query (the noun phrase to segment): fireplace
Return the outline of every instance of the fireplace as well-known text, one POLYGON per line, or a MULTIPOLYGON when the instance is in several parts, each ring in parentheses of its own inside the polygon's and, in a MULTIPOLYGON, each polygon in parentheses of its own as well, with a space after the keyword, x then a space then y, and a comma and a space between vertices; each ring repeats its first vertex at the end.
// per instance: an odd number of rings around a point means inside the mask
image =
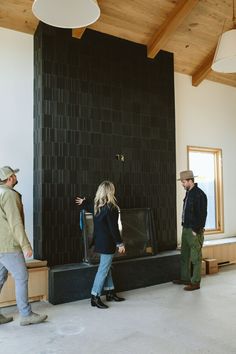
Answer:
MULTIPOLYGON (((132 209, 121 209, 120 215, 120 219, 122 227, 122 237, 125 243, 126 249, 126 255, 115 254, 112 272, 115 286, 117 291, 124 291, 153 285, 170 281, 179 277, 180 269, 180 256, 178 250, 160 252, 155 241, 156 237, 151 208, 136 208, 132 209)), ((93 215, 84 211, 81 214, 83 253, 83 258, 84 262, 55 266, 50 268, 49 281, 49 302, 53 304, 58 304, 88 298, 91 296, 91 289, 98 268, 99 256, 94 252, 93 247, 89 247, 92 241, 93 231, 93 215)))
MULTIPOLYGON (((113 261, 119 260, 135 258, 154 255, 157 251, 154 222, 153 221, 152 210, 149 208, 135 208, 131 209, 120 209, 119 226, 123 241, 124 241, 126 249, 125 255, 117 253, 114 257, 113 261)), ((81 222, 84 250, 84 262, 91 264, 95 264, 99 262, 99 255, 94 252, 93 239, 93 214, 81 210, 81 222)))

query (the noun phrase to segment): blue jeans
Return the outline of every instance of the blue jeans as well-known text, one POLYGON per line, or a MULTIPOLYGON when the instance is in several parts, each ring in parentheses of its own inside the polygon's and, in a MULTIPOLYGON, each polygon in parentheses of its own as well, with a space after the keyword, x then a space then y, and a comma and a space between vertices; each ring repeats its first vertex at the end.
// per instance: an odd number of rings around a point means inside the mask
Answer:
POLYGON ((0 253, 0 292, 7 278, 8 274, 8 270, 14 278, 15 282, 15 289, 17 306, 22 317, 27 316, 31 314, 31 307, 28 301, 28 273, 25 262, 24 258, 23 253, 19 251, 20 252, 4 253, 0 253))
POLYGON ((114 256, 114 254, 101 254, 100 257, 100 261, 97 273, 96 274, 91 293, 92 295, 99 296, 101 295, 103 289, 106 290, 113 290, 114 286, 112 278, 111 269, 112 260, 114 256))

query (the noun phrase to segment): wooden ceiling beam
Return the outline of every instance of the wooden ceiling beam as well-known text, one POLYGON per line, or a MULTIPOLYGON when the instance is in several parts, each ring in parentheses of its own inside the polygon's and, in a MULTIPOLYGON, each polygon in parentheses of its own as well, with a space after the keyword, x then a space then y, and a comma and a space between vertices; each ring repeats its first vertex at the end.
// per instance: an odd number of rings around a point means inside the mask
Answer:
POLYGON ((87 27, 84 27, 80 28, 72 29, 72 37, 79 39, 81 39, 84 32, 85 32, 86 28, 87 27))
POLYGON ((192 76, 192 85, 197 87, 207 76, 212 70, 211 67, 213 61, 216 48, 205 58, 205 59, 194 73, 192 76))
POLYGON ((182 0, 178 2, 178 3, 170 14, 150 41, 147 47, 147 56, 150 58, 154 58, 163 47, 164 47, 168 40, 178 27, 184 20, 189 14, 199 1, 200 0, 182 0))

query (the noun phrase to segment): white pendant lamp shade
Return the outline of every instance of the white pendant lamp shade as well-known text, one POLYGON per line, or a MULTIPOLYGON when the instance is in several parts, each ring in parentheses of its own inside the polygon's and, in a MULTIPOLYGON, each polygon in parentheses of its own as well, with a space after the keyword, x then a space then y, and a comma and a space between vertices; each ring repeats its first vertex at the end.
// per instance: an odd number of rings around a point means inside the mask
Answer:
POLYGON ((223 33, 220 37, 218 43, 213 62, 211 67, 213 71, 224 73, 236 73, 236 29, 232 29, 223 33))
POLYGON ((32 7, 33 14, 41 21, 52 26, 64 28, 74 28, 85 27, 95 22, 99 18, 100 14, 100 9, 98 5, 96 0, 35 0, 32 7))

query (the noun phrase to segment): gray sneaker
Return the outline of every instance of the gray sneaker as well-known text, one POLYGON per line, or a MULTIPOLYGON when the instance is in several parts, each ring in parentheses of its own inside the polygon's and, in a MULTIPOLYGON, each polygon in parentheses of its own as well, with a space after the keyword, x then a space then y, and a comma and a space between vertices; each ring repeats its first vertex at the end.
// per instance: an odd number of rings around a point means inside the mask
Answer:
POLYGON ((25 317, 21 317, 20 325, 23 326, 29 325, 32 324, 37 324, 43 322, 47 319, 48 316, 46 315, 42 315, 32 312, 31 314, 25 317))
POLYGON ((13 321, 13 317, 6 317, 1 314, 0 315, 0 325, 3 324, 13 321))

